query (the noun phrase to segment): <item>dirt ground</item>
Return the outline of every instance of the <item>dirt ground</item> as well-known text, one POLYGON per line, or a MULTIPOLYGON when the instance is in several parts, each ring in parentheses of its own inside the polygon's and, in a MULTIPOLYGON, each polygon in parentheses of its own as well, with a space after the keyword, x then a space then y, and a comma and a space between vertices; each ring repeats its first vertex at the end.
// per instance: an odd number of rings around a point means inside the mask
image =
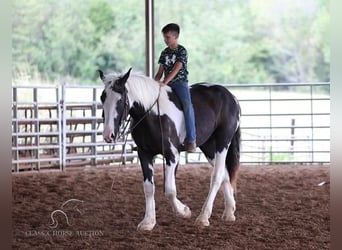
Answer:
POLYGON ((330 244, 329 189, 329 166, 241 166, 238 183, 236 221, 232 223, 220 221, 224 206, 222 190, 218 193, 210 220, 210 226, 206 228, 196 228, 194 223, 206 198, 208 192, 211 168, 207 164, 180 166, 177 173, 178 197, 192 209, 192 216, 189 220, 176 217, 163 194, 163 173, 161 165, 155 167, 157 225, 152 232, 140 232, 135 229, 144 216, 145 204, 142 186, 142 175, 139 166, 127 166, 116 168, 85 168, 64 172, 27 173, 13 174, 13 249, 223 249, 329 249, 330 244), (55 224, 51 225, 53 216, 55 224), (319 186, 322 181, 327 183, 319 186))

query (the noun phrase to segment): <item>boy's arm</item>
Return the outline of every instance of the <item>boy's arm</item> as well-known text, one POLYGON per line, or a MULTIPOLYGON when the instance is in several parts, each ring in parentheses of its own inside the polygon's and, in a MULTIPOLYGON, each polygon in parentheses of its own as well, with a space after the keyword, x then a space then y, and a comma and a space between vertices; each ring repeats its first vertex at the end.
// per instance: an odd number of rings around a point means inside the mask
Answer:
POLYGON ((156 74, 154 77, 154 78, 156 81, 160 81, 161 78, 163 74, 164 70, 164 68, 162 64, 161 63, 156 74))
POLYGON ((182 67, 182 62, 178 61, 177 61, 174 66, 173 69, 167 76, 164 80, 163 82, 164 84, 168 84, 178 73, 182 67))

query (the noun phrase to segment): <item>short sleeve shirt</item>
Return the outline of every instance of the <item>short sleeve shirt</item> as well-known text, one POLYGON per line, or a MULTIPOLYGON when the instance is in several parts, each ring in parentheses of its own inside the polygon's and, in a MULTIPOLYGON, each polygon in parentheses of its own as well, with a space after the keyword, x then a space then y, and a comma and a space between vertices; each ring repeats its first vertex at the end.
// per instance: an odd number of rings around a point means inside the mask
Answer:
POLYGON ((168 47, 164 49, 161 53, 158 63, 163 65, 164 69, 164 73, 166 77, 171 72, 173 68, 175 63, 179 61, 180 62, 182 63, 182 67, 178 73, 170 83, 178 81, 188 81, 187 77, 188 73, 187 68, 187 52, 185 48, 181 45, 178 45, 176 49, 172 49, 168 47))

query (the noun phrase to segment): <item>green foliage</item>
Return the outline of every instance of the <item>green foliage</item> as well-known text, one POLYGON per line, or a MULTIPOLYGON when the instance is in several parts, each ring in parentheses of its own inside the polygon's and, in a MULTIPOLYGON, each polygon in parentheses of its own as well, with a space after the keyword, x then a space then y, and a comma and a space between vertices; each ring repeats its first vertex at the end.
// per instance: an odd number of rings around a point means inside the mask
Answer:
POLYGON ((268 153, 267 155, 266 153, 265 161, 268 162, 277 162, 281 163, 282 162, 286 163, 289 162, 294 161, 294 156, 290 153, 268 153))
MULTIPOLYGON (((306 1, 290 0, 239 0, 187 1, 173 0, 171 1, 155 1, 155 62, 157 63, 160 51, 165 47, 160 31, 167 22, 178 22, 181 26, 180 43, 187 48, 189 55, 189 83, 204 81, 227 83, 272 82, 300 82, 329 81, 330 50, 329 45, 329 0, 310 0, 306 1)), ((96 70, 100 68, 105 71, 122 71, 131 66, 137 71, 145 72, 145 24, 144 1, 138 0, 123 1, 117 0, 48 0, 44 1, 28 0, 13 0, 13 31, 12 35, 13 75, 14 79, 31 78, 38 78, 42 80, 83 84, 93 84, 99 82, 96 70)))
POLYGON ((114 13, 108 1, 102 0, 94 2, 90 2, 90 7, 88 11, 88 17, 93 25, 96 31, 95 35, 98 35, 97 39, 100 39, 113 29, 115 28, 115 24, 114 22, 115 18, 114 13))

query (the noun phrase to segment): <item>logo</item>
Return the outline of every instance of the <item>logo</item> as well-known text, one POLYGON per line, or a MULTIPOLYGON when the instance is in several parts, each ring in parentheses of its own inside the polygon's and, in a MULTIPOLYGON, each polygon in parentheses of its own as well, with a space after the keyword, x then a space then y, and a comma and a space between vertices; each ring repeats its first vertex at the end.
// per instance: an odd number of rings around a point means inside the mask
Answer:
POLYGON ((100 237, 104 236, 104 231, 96 229, 90 229, 88 228, 84 230, 76 230, 71 227, 77 223, 70 223, 76 221, 76 216, 79 220, 85 213, 81 210, 83 209, 84 201, 77 199, 69 199, 62 204, 58 209, 53 210, 50 214, 51 223, 47 226, 51 229, 49 230, 29 230, 24 232, 26 237, 69 237, 67 236, 74 237, 100 237), (66 224, 71 228, 67 230, 63 229, 58 229, 58 225, 64 225, 66 224), (79 214, 80 216, 76 215, 79 214))
POLYGON ((64 210, 67 209, 68 213, 70 209, 71 209, 78 212, 82 217, 83 214, 79 208, 78 206, 81 204, 83 204, 84 201, 76 199, 69 199, 61 205, 60 209, 57 209, 51 212, 50 217, 52 221, 52 223, 48 226, 51 228, 57 228, 58 224, 58 219, 54 217, 58 215, 58 214, 62 214, 63 216, 61 217, 66 219, 65 220, 68 226, 71 226, 68 215, 64 210))

